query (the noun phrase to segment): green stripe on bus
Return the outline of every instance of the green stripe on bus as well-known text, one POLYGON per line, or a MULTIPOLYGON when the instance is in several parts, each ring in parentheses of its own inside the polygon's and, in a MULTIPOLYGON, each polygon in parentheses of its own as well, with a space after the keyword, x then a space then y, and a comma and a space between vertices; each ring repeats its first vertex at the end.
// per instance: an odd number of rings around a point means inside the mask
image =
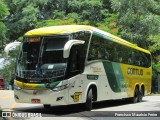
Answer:
POLYGON ((121 68, 120 63, 116 63, 112 62, 113 68, 114 68, 114 72, 116 77, 117 83, 120 89, 121 89, 122 85, 124 85, 124 76, 123 76, 121 68))
POLYGON ((35 87, 36 88, 46 88, 45 84, 40 84, 35 87))
POLYGON ((111 41, 114 40, 112 38, 106 35, 100 33, 94 32, 93 34, 103 38, 111 41))
POLYGON ((120 92, 121 90, 121 84, 123 84, 124 80, 123 76, 121 71, 120 64, 111 62, 103 62, 104 67, 109 83, 109 84, 111 88, 114 92, 120 92))
POLYGON ((56 81, 58 82, 47 83, 45 84, 46 88, 52 88, 52 89, 56 87, 60 82, 61 81, 56 81))

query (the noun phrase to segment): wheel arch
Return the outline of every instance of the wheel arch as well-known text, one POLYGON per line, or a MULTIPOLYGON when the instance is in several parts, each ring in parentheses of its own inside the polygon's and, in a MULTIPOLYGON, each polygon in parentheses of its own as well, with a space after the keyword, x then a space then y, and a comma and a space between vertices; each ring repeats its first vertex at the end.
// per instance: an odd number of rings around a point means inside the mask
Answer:
POLYGON ((141 89, 140 89, 142 93, 143 97, 145 94, 145 85, 143 83, 141 86, 141 89))
POLYGON ((85 101, 83 102, 86 102, 87 96, 89 90, 92 89, 93 97, 93 101, 97 101, 98 93, 98 91, 97 86, 95 82, 91 82, 90 85, 89 83, 85 91, 85 100, 84 98, 85 101))
POLYGON ((132 96, 134 97, 135 91, 137 87, 138 91, 140 90, 140 86, 137 82, 133 87, 133 91, 132 94, 133 92, 132 96))
POLYGON ((135 90, 137 87, 139 91, 140 89, 140 85, 137 83, 135 86, 135 90))

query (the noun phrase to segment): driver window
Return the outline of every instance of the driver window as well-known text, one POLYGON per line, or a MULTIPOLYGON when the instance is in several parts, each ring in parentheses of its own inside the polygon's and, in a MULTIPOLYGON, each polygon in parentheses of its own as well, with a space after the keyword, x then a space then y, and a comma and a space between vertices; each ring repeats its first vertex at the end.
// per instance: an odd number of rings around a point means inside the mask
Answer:
POLYGON ((78 50, 77 45, 73 46, 72 46, 70 53, 69 60, 69 70, 71 74, 71 76, 76 74, 80 72, 78 71, 80 71, 78 62, 80 59, 79 60, 80 53, 79 48, 78 50))
POLYGON ((82 72, 83 72, 85 61, 85 57, 83 51, 83 49, 84 45, 76 45, 72 46, 72 47, 70 51, 69 62, 68 63, 69 67, 68 65, 69 69, 68 67, 69 75, 71 77, 75 75, 80 74, 82 72))

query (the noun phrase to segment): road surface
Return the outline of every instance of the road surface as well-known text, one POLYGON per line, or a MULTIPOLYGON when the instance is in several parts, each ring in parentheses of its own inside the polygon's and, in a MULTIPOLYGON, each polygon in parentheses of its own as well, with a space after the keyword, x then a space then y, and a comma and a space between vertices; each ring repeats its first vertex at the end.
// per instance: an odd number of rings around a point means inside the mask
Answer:
MULTIPOLYGON (((38 118, 38 120, 43 120, 46 116, 48 120, 49 119, 53 119, 54 116, 56 120, 57 119, 64 119, 65 116, 65 120, 69 120, 74 119, 82 120, 95 119, 93 120, 104 119, 109 118, 115 120, 127 119, 129 117, 130 120, 140 118, 140 120, 148 120, 152 119, 159 120, 160 116, 160 95, 153 95, 144 97, 142 102, 134 104, 126 102, 125 100, 119 100, 107 101, 95 103, 93 105, 93 110, 89 112, 84 110, 83 105, 78 105, 60 106, 56 106, 52 105, 52 107, 48 109, 44 109, 42 105, 32 104, 28 104, 16 103, 14 100, 14 95, 13 91, 7 90, 0 90, 0 108, 4 111, 11 111, 16 113, 15 118, 6 118, 9 119, 14 120, 16 117, 17 113, 18 113, 22 114, 19 116, 22 116, 26 114, 33 115, 32 113, 42 116, 42 118, 38 118)), ((37 118, 31 117, 26 120, 30 119, 37 120, 37 118)))

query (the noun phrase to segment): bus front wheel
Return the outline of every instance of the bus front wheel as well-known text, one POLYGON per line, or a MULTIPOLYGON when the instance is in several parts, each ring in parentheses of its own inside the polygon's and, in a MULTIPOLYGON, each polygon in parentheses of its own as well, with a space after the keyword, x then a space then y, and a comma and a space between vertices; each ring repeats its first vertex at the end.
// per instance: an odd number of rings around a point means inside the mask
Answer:
POLYGON ((86 102, 85 105, 86 110, 90 111, 92 108, 92 97, 93 99, 92 89, 89 89, 87 96, 86 102))

